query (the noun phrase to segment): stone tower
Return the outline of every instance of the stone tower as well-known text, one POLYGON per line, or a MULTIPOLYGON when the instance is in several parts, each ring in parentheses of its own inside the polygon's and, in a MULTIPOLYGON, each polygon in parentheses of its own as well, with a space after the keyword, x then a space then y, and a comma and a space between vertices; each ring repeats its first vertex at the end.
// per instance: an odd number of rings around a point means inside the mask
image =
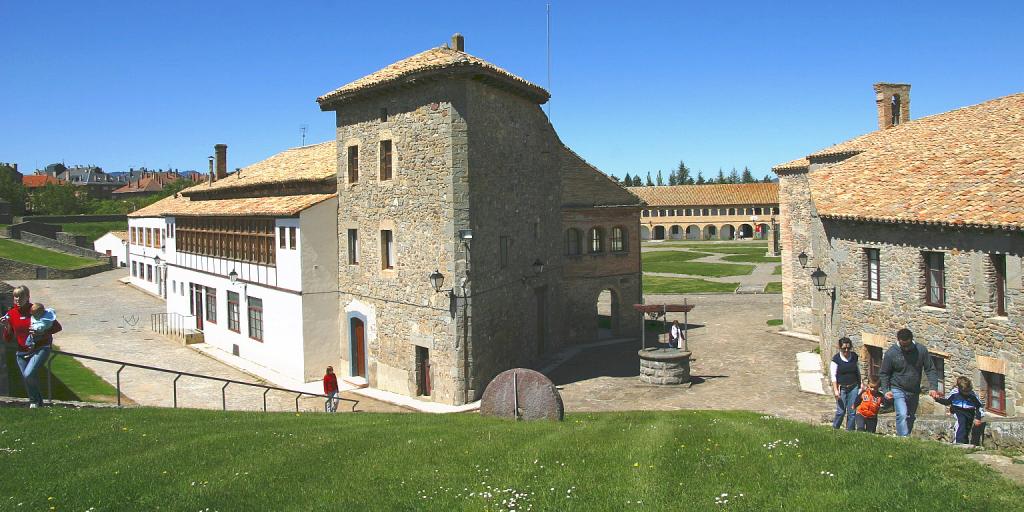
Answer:
POLYGON ((873 85, 876 93, 876 100, 879 130, 883 130, 910 120, 910 84, 884 83, 877 83, 873 85))

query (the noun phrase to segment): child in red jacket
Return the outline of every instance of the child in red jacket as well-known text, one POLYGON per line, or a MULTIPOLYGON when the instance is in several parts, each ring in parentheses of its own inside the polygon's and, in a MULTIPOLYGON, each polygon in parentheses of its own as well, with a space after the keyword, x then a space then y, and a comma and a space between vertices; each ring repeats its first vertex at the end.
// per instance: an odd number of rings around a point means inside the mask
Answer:
POLYGON ((326 373, 323 378, 324 394, 329 396, 328 397, 325 403, 325 412, 335 413, 340 400, 336 399, 339 392, 339 388, 337 379, 332 366, 327 366, 326 373))

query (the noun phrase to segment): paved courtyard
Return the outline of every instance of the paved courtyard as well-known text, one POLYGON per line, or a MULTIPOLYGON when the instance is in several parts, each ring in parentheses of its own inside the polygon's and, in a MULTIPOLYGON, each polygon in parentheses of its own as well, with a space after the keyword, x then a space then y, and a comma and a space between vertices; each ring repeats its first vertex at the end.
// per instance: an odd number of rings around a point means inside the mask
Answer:
MULTIPOLYGON (((56 336, 56 344, 65 351, 246 382, 261 382, 256 378, 197 352, 177 341, 152 332, 150 328, 150 314, 165 311, 163 302, 155 297, 118 281, 127 274, 124 268, 74 280, 52 280, 18 281, 10 284, 28 286, 33 300, 55 309, 64 331, 56 336)), ((173 403, 173 375, 126 367, 121 373, 122 390, 136 405, 170 407, 173 403)), ((221 383, 182 376, 178 381, 178 407, 217 409, 222 407, 221 383)), ((263 405, 263 389, 230 384, 226 390, 227 409, 232 410, 261 410, 263 405)), ((385 412, 406 412, 404 408, 350 393, 342 393, 342 397, 359 400, 358 411, 385 412)), ((295 411, 295 395, 272 391, 267 394, 268 410, 295 411)), ((86 360, 80 361, 112 385, 116 380, 117 365, 86 360)), ((300 410, 309 411, 323 410, 323 401, 315 398, 300 399, 300 410)), ((348 410, 349 406, 343 402, 338 410, 348 410)))
MULTIPOLYGON (((690 332, 689 347, 695 359, 690 370, 696 381, 691 387, 650 385, 639 382, 638 342, 618 343, 586 349, 548 374, 560 388, 567 412, 631 410, 674 410, 678 409, 753 410, 801 421, 820 423, 822 414, 834 410, 833 398, 799 391, 795 353, 813 349, 813 343, 776 334, 777 328, 768 326, 766 320, 781 318, 781 295, 708 294, 685 296, 697 306, 689 315, 690 332)), ((645 298, 647 303, 682 303, 682 297, 650 295, 645 298)), ((668 318, 682 320, 684 315, 672 313, 668 318)))

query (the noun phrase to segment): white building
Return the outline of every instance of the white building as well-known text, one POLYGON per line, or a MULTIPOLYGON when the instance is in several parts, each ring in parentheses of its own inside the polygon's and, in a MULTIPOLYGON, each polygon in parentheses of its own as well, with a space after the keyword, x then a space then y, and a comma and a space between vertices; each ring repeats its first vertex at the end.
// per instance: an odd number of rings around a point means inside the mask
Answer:
POLYGON ((114 266, 127 266, 128 258, 128 231, 110 231, 94 241, 94 251, 113 257, 114 266))
POLYGON ((339 365, 337 278, 338 266, 336 174, 336 153, 334 141, 287 150, 230 175, 226 175, 226 146, 217 146, 217 181, 198 185, 129 215, 132 262, 137 264, 131 283, 167 298, 167 315, 181 319, 202 332, 205 343, 279 373, 288 379, 305 382, 321 379, 327 365, 339 365))

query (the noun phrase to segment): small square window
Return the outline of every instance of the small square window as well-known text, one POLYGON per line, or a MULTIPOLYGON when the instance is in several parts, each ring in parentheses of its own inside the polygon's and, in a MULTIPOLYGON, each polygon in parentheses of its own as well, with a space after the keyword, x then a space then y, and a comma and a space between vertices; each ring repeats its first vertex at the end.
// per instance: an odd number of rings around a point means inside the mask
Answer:
POLYGON ((1001 374, 992 372, 981 371, 984 383, 984 395, 986 410, 995 413, 1002 415, 1006 415, 1005 392, 1005 376, 1001 374))

